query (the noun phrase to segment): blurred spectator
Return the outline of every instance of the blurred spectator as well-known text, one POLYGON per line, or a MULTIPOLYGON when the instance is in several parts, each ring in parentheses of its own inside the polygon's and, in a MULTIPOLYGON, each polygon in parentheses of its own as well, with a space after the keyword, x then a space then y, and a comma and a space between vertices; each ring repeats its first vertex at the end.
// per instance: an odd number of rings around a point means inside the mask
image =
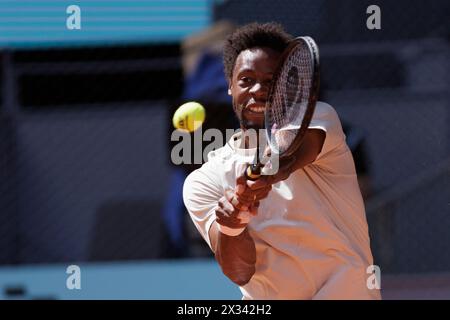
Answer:
MULTIPOLYGON (((224 75, 222 59, 222 41, 234 27, 226 22, 220 22, 207 30, 186 40, 183 46, 184 53, 183 60, 183 65, 185 73, 185 84, 183 96, 181 101, 173 102, 169 111, 168 127, 169 137, 174 129, 171 122, 171 117, 177 108, 183 103, 189 101, 197 101, 205 107, 206 117, 202 127, 203 132, 210 128, 220 129, 224 138, 226 129, 236 129, 240 126, 234 116, 231 99, 227 94, 228 84, 224 75)), ((175 257, 200 256, 210 256, 211 252, 196 230, 191 230, 194 224, 186 222, 187 213, 182 200, 182 191, 184 180, 190 172, 201 166, 201 164, 173 165, 169 185, 171 186, 164 205, 163 214, 170 236, 173 245, 176 249, 175 257)), ((169 142, 169 156, 171 150, 178 142, 169 142)), ((210 142, 204 142, 203 147, 207 146, 210 142)), ((190 138, 193 139, 193 133, 190 138)))

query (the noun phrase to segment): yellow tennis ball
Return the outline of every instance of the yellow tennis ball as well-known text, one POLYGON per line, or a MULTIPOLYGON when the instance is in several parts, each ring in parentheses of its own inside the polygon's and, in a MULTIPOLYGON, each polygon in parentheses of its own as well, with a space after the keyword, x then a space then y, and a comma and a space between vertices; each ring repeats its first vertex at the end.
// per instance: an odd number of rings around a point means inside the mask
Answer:
POLYGON ((182 105, 178 108, 174 114, 172 121, 175 128, 185 130, 192 132, 196 130, 201 126, 205 119, 205 109, 200 103, 196 102, 187 102, 182 105))

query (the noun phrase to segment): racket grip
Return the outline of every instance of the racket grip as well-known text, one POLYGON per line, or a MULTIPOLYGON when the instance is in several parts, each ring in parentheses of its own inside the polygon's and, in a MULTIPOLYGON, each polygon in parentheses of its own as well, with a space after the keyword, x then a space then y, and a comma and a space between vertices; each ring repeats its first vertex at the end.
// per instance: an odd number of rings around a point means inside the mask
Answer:
POLYGON ((255 164, 252 164, 248 166, 246 170, 246 178, 249 180, 255 181, 256 180, 261 176, 261 166, 259 166, 255 164))

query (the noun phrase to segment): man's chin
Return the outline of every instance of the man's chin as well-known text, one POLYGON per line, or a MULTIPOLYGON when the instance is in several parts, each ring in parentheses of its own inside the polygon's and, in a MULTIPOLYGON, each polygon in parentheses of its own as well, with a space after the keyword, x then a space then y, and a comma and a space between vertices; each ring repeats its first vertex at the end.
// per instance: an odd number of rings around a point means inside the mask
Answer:
POLYGON ((253 129, 257 130, 265 128, 264 127, 264 122, 262 121, 256 121, 247 119, 243 119, 241 123, 242 128, 245 129, 253 129))

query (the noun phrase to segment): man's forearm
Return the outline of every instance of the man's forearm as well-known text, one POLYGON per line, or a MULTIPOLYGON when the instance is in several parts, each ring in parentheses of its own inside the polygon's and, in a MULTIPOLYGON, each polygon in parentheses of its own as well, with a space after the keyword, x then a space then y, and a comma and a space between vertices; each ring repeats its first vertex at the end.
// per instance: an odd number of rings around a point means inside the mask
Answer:
POLYGON ((255 244, 247 229, 237 236, 228 236, 220 232, 217 227, 217 223, 214 222, 209 232, 212 246, 214 250, 216 259, 221 267, 223 273, 231 280, 240 286, 244 285, 249 282, 255 272, 256 254, 255 244))
POLYGON ((324 131, 319 129, 309 129, 306 134, 301 146, 295 154, 296 160, 292 168, 291 173, 302 168, 311 163, 315 161, 317 157, 320 153, 322 149, 326 135, 324 131))

